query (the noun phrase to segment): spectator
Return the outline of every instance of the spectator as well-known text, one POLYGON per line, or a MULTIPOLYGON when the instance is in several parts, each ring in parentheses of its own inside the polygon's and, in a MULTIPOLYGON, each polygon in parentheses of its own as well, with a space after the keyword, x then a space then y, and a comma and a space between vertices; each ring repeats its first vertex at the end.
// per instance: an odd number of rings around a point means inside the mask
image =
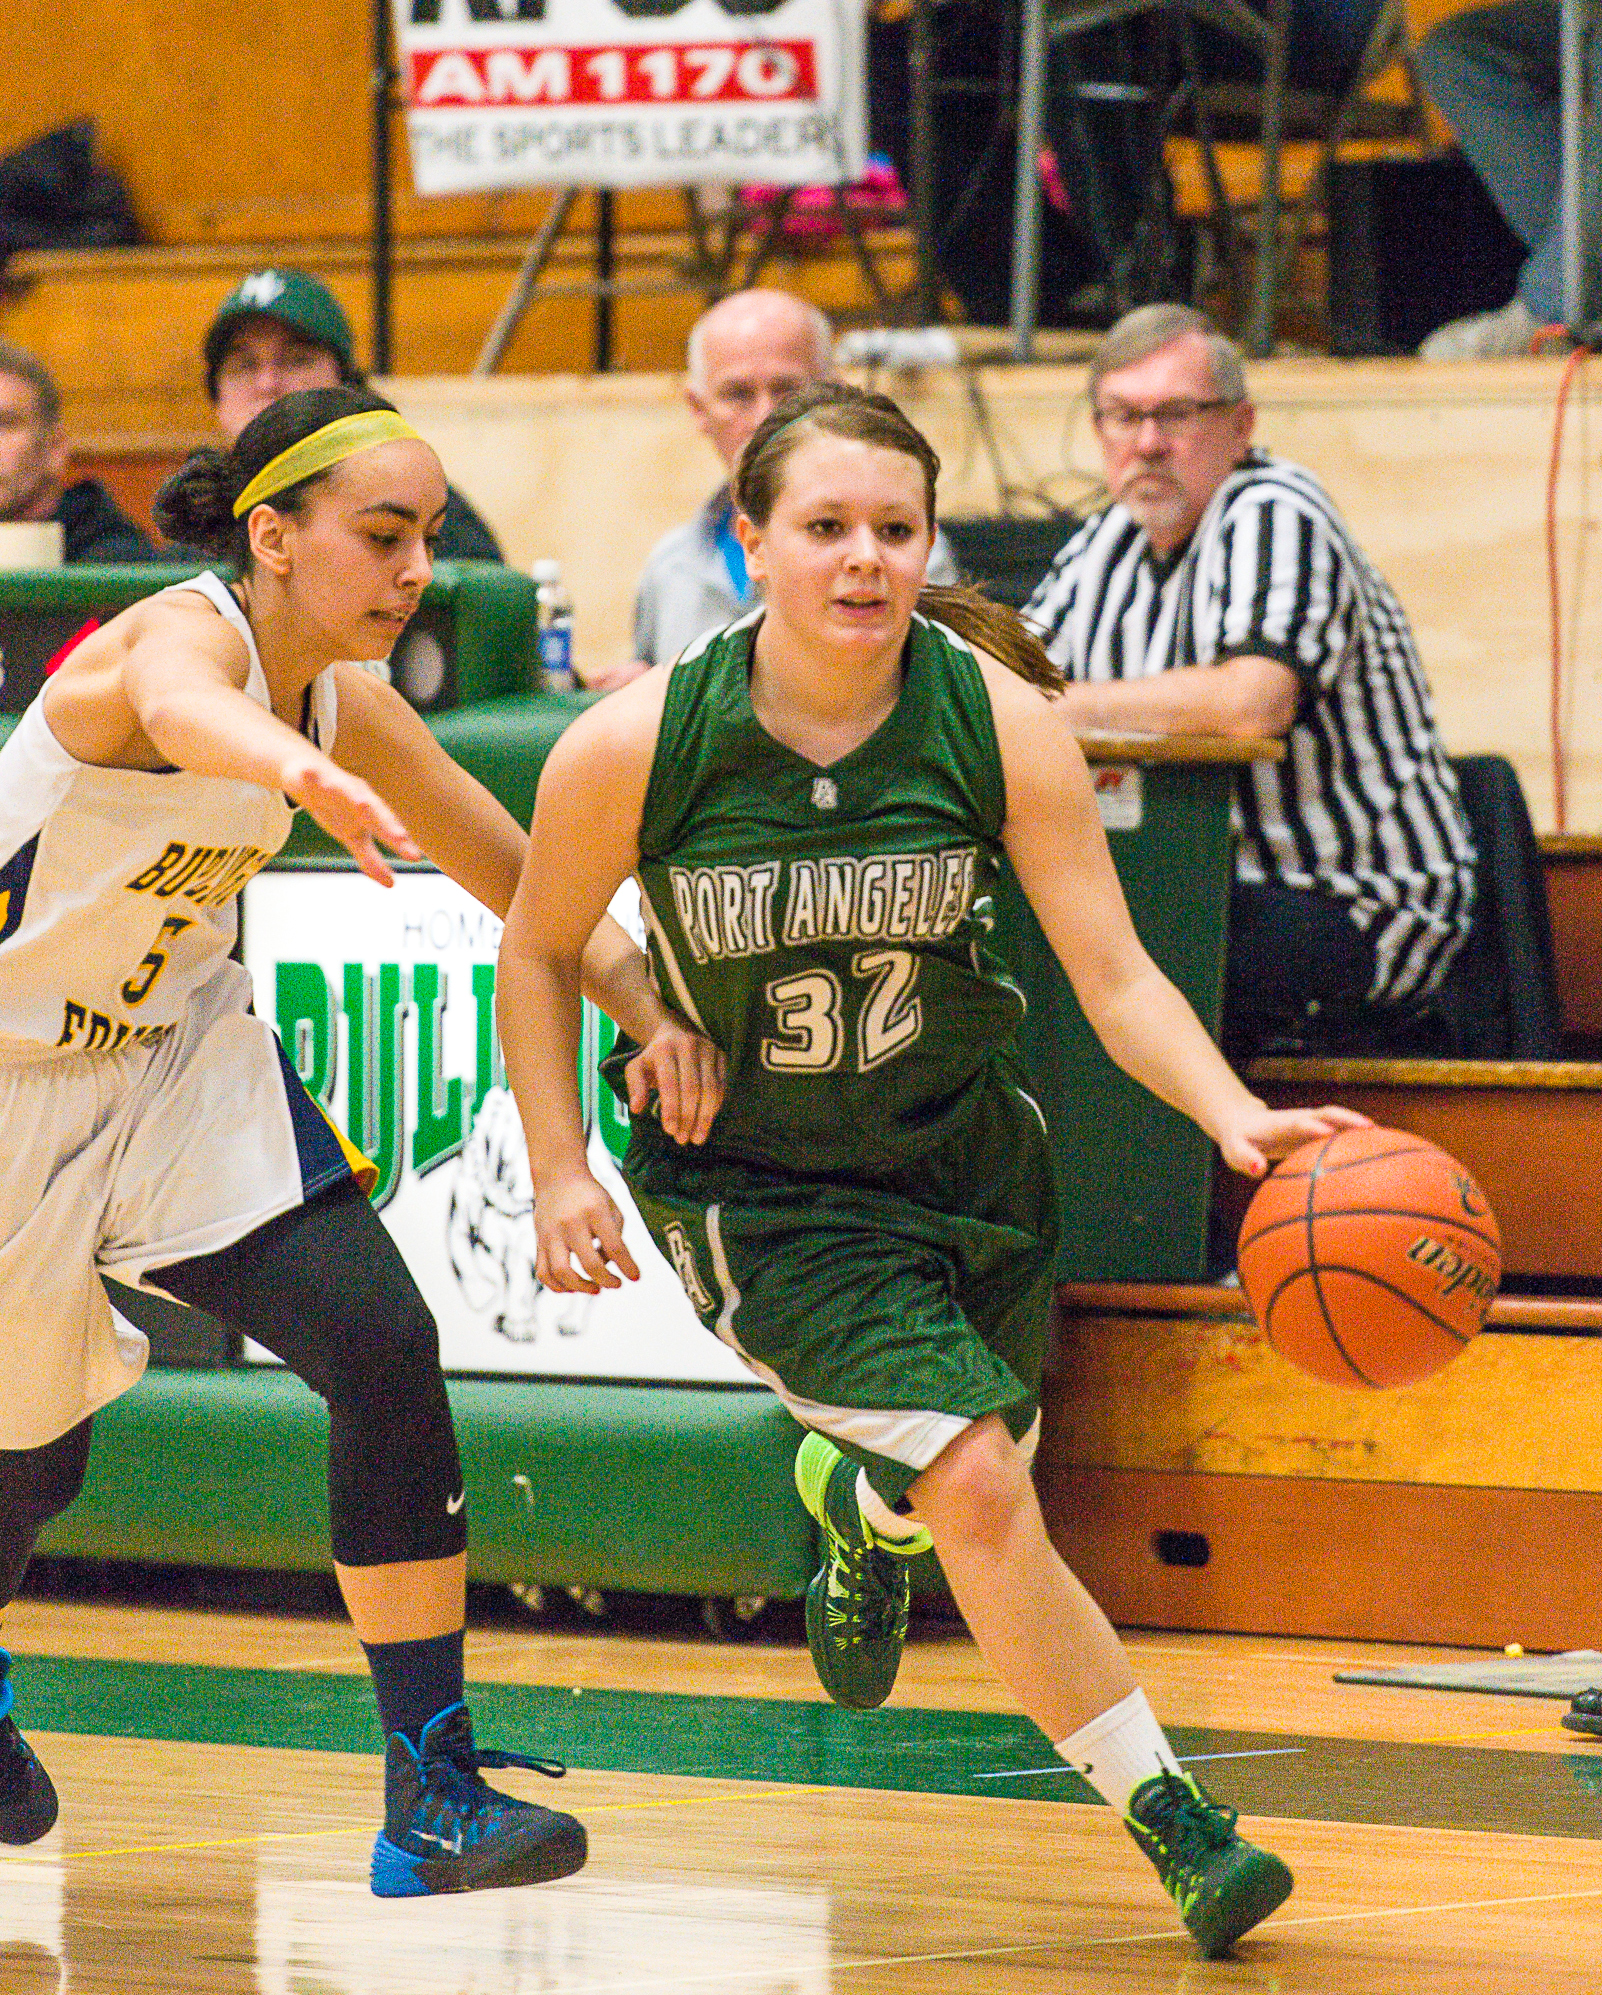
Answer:
MULTIPOLYGON (((684 395, 698 426, 731 474, 746 442, 779 399, 807 383, 832 377, 833 339, 828 319, 815 307, 780 290, 752 289, 730 295, 704 312, 689 334, 684 395)), ((733 529, 733 506, 726 477, 692 520, 663 537, 649 555, 637 595, 634 626, 635 661, 589 680, 604 690, 625 683, 653 665, 671 663, 694 639, 734 621, 759 601, 747 578, 743 554, 733 529)), ((958 579, 948 544, 938 534, 929 567, 929 581, 941 583, 958 579)))
MULTIPOLYGON (((1543 326, 1565 323, 1561 233, 1560 7, 1557 0, 1511 0, 1511 4, 1479 8, 1449 16, 1428 32, 1416 52, 1420 76, 1507 223, 1530 251, 1510 303, 1496 311, 1458 318, 1432 332, 1419 348, 1421 359, 1446 361, 1503 357, 1530 352, 1533 335, 1543 326)), ((1594 316, 1602 307, 1602 144, 1597 135, 1602 102, 1602 31, 1589 36, 1589 113, 1581 121, 1582 318, 1594 316)))
MULTIPOLYGON (((352 330, 339 303, 320 280, 300 270, 269 268, 251 272, 221 304, 204 338, 207 391, 219 425, 230 445, 254 416, 285 394, 296 390, 346 385, 365 390, 367 378, 354 362, 352 330)), ((447 509, 434 552, 438 558, 502 561, 504 556, 490 529, 456 488, 448 486, 447 509)))
POLYGON ((148 562, 158 558, 151 540, 119 509, 103 485, 89 478, 66 483, 70 450, 61 422, 61 398, 54 379, 35 357, 14 346, 0 342, 0 523, 57 521, 63 528, 63 559, 69 563, 113 563, 148 562))
POLYGON ((1465 936, 1472 910, 1474 849, 1403 608, 1308 471, 1250 447, 1253 420, 1236 347, 1190 308, 1155 304, 1128 314, 1109 331, 1090 364, 1089 395, 1113 502, 1074 532, 1023 613, 1069 681, 1061 702, 1077 728, 1286 738, 1286 760, 1243 767, 1236 786, 1237 869, 1232 898, 1224 1016, 1225 1050, 1242 1060, 1263 1049, 1432 1050, 1428 1003, 1465 936))

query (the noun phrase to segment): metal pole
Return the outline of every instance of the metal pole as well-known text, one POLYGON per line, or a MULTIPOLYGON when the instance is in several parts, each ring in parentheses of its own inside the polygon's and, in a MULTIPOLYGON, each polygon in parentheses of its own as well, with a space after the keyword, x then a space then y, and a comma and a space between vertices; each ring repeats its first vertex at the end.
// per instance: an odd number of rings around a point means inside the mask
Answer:
POLYGON ((1587 218, 1583 212, 1581 153, 1583 138, 1583 110, 1586 0, 1564 0, 1561 9, 1561 114, 1562 148, 1560 183, 1560 234, 1563 322, 1571 331, 1581 331, 1584 318, 1583 263, 1587 218))
POLYGON ((475 363, 474 374, 483 376, 494 373, 525 311, 532 300, 557 238, 579 196, 579 188, 570 187, 563 190, 544 219, 539 234, 524 260, 512 292, 490 331, 475 363))
POLYGON ((604 373, 610 370, 613 356, 614 194, 612 188, 601 188, 597 194, 595 342, 595 372, 604 373))
POLYGON ((1011 292, 1011 318, 1014 358, 1022 362, 1031 359, 1038 314, 1040 246, 1040 196, 1038 161, 1042 141, 1045 55, 1045 0, 1023 0, 1022 12, 1011 292))
POLYGON ((913 0, 908 33, 908 74, 910 115, 909 158, 917 272, 918 323, 930 325, 940 322, 939 283, 935 257, 935 130, 933 110, 934 65, 933 60, 932 0, 913 0))
POLYGON ((1253 304, 1246 346, 1251 357, 1271 356, 1274 347, 1279 249, 1281 142, 1289 26, 1289 0, 1270 0, 1262 93, 1261 126, 1262 185, 1259 194, 1257 258, 1253 304))
POLYGON ((391 292, 393 227, 390 164, 392 90, 394 79, 389 52, 388 0, 372 0, 371 31, 372 156, 371 223, 372 302, 371 369, 375 374, 388 375, 391 365, 391 292))

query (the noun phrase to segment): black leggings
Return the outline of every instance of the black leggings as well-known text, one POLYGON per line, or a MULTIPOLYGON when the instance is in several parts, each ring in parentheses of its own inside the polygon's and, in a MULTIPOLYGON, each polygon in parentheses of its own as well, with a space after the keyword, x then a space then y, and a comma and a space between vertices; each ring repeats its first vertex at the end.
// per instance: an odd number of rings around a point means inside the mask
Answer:
MULTIPOLYGON (((151 1271, 152 1283, 267 1346, 328 1402, 330 1416, 329 1497, 333 1554, 338 1563, 355 1566, 441 1559, 462 1551, 467 1538, 461 1472, 438 1351, 436 1325, 392 1241, 359 1188, 348 1180, 220 1251, 151 1271)), ((36 1450, 0 1451, 0 1585, 13 1597, 40 1529, 78 1495, 87 1462, 91 1422, 36 1450)))

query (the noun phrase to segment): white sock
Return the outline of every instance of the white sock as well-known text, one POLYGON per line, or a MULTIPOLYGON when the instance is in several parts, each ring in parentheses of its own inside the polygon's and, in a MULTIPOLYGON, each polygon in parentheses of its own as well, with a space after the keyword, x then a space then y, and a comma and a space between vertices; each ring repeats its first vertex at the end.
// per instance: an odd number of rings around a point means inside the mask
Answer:
POLYGON ((875 1537, 890 1550, 905 1550, 910 1554, 930 1549, 932 1542, 925 1528, 913 1519, 895 1513, 872 1488, 864 1471, 859 1471, 855 1489, 859 1510, 875 1537))
POLYGON ((1181 1770, 1143 1691, 1138 1687, 1124 1699, 1054 1746, 1054 1750, 1096 1788, 1106 1802, 1121 1816, 1126 1815, 1131 1794, 1144 1781, 1165 1770, 1177 1773, 1181 1770))

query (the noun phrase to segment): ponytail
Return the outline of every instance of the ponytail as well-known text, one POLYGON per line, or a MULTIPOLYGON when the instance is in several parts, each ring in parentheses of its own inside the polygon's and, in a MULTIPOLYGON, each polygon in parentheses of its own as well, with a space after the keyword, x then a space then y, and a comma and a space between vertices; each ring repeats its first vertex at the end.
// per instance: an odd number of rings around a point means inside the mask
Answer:
POLYGON ((1060 689, 1063 676, 1051 662, 1039 640, 1010 606, 994 601, 974 586, 930 586, 921 590, 917 606, 921 614, 952 629, 963 641, 991 656, 1023 680, 1049 693, 1060 689))
POLYGON ((237 491, 227 457, 214 447, 204 447, 191 454, 182 467, 165 481, 156 496, 154 518, 163 536, 183 547, 193 548, 211 560, 225 560, 232 554, 236 529, 231 507, 237 491))

